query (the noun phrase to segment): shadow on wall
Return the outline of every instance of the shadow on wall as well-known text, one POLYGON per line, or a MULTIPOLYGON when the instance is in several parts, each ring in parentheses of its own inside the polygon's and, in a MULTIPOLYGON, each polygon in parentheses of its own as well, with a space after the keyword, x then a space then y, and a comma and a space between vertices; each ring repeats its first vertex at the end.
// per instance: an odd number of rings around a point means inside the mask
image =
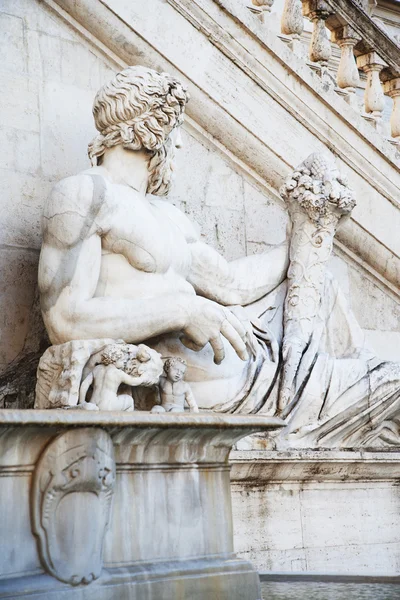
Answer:
POLYGON ((22 350, 0 375, 0 408, 5 408, 24 409, 33 408, 35 392, 36 378, 36 372, 40 357, 50 344, 43 322, 41 315, 38 290, 36 290, 35 299, 30 317, 29 330, 22 350))

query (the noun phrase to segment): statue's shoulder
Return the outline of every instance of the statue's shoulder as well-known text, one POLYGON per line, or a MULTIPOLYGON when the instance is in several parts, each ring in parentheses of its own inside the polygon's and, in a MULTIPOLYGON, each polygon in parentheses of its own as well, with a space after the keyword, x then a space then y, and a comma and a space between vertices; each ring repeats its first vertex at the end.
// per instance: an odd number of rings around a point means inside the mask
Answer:
POLYGON ((104 216, 101 210, 104 204, 106 184, 100 176, 94 177, 88 171, 63 179, 54 186, 45 204, 43 213, 42 228, 43 239, 45 243, 54 243, 58 246, 65 247, 76 244, 78 240, 90 237, 94 232, 102 230, 100 222, 104 216))
POLYGON ((46 202, 44 208, 44 217, 51 218, 57 214, 72 212, 83 215, 88 212, 92 203, 94 186, 94 181, 92 176, 86 171, 76 175, 64 178, 54 185, 46 202))
POLYGON ((199 237, 199 232, 196 226, 182 211, 166 200, 152 200, 152 202, 159 207, 164 214, 179 228, 184 235, 188 243, 192 243, 198 241, 199 237))

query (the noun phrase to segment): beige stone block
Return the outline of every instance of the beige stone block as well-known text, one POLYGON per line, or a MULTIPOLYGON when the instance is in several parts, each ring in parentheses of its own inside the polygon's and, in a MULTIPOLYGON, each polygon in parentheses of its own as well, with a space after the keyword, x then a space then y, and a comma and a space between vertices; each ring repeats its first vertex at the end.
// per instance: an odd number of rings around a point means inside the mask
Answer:
POLYGON ((180 207, 184 206, 201 217, 201 208, 205 203, 207 184, 214 153, 208 148, 203 145, 183 128, 182 131, 182 147, 176 150, 174 172, 174 177, 171 192, 168 196, 168 200, 180 207))
POLYGON ((244 181, 245 209, 246 231, 246 239, 247 243, 254 243, 272 245, 279 244, 286 240, 289 220, 288 214, 284 207, 268 197, 254 186, 244 181))
MULTIPOLYGON (((243 556, 248 556, 251 561, 257 556, 259 570, 270 570, 266 552, 282 552, 281 559, 286 562, 289 558, 283 554, 287 551, 303 549, 301 515, 300 488, 296 489, 283 486, 269 486, 263 487, 251 486, 242 488, 238 485, 233 484, 232 491, 235 531, 235 549, 243 556), (265 558, 266 562, 261 561, 261 557, 265 558)), ((302 557, 302 553, 296 552, 296 559, 302 557)))
POLYGON ((205 206, 222 206, 236 210, 241 210, 244 204, 243 187, 243 177, 237 173, 225 162, 214 154, 213 160, 213 152, 210 156, 211 160, 208 183, 205 192, 205 206))
POLYGON ((39 177, 13 171, 0 170, 0 177, 7 180, 7 187, 3 194, 2 201, 2 210, 0 216, 0 244, 40 249, 41 237, 41 222, 43 205, 52 185, 49 181, 39 177))
POLYGON ((17 74, 26 74, 26 69, 27 53, 24 38, 24 23, 22 17, 14 16, 1 11, 0 16, 0 54, 1 58, 0 71, 6 72, 10 72, 14 75, 17 74))
POLYGON ((400 362, 400 332, 387 331, 365 330, 366 340, 367 344, 375 351, 376 355, 383 359, 400 362))
POLYGON ((68 85, 72 85, 84 89, 97 90, 103 82, 100 79, 100 71, 99 66, 101 62, 98 56, 91 52, 89 48, 78 42, 69 41, 65 40, 61 40, 61 78, 62 82, 68 85))
POLYGON ((296 549, 274 550, 270 550, 266 547, 263 548, 240 553, 240 557, 250 561, 260 573, 267 572, 285 572, 289 573, 293 572, 297 573, 307 571, 306 552, 303 548, 296 549))
POLYGON ((309 548, 306 550, 307 572, 313 572, 324 573, 373 576, 385 575, 389 576, 397 575, 399 570, 399 562, 398 558, 400 550, 400 544, 396 542, 390 544, 378 543, 373 544, 347 545, 328 547, 309 548))
POLYGON ((40 127, 38 99, 37 93, 28 87, 26 77, 14 76, 16 77, 7 77, 7 81, 6 85, 0 86, 0 104, 1 108, 0 115, 0 127, 7 127, 11 125, 16 129, 28 131, 38 132, 40 127))
POLYGON ((201 226, 202 239, 206 242, 211 245, 228 260, 233 260, 242 257, 246 254, 245 243, 244 212, 240 211, 230 210, 223 207, 206 207, 202 209, 202 215, 198 215, 188 206, 188 215, 202 225, 201 226))
POLYGON ((25 25, 27 29, 34 31, 42 32, 53 36, 68 39, 74 39, 77 35, 72 29, 53 12, 48 7, 44 2, 40 2, 29 0, 4 0, 1 6, 5 13, 25 20, 25 25))
POLYGON ((305 547, 310 548, 345 547, 380 544, 389 544, 398 543, 399 536, 398 519, 400 504, 400 495, 396 487, 389 486, 381 483, 369 482, 368 488, 362 483, 358 484, 354 483, 322 485, 303 489, 301 494, 303 539, 305 547), (371 495, 375 500, 371 504, 371 495))
POLYGON ((8 149, 1 153, 0 162, 0 168, 34 174, 38 172, 40 165, 41 150, 39 133, 35 131, 28 131, 16 129, 12 127, 2 127, 0 130, 0 147, 8 149))
MULTIPOLYGON (((37 50, 39 54, 39 65, 40 70, 39 75, 42 80, 47 81, 61 81, 61 62, 62 58, 61 53, 61 40, 60 38, 42 33, 36 33, 37 46, 37 50)), ((31 39, 35 39, 33 35, 31 39)))
POLYGON ((54 180, 62 178, 85 169, 90 166, 87 156, 87 146, 96 133, 93 123, 91 109, 95 92, 81 89, 75 86, 54 82, 46 82, 43 87, 40 102, 40 110, 42 127, 41 134, 42 158, 42 168, 45 176, 54 180))
POLYGON ((369 279, 364 276, 363 273, 349 266, 350 304, 358 322, 363 329, 373 330, 394 331, 400 331, 400 305, 369 279))
POLYGON ((0 271, 2 275, 0 281, 0 328, 1 332, 0 363, 7 364, 13 360, 23 348, 28 332, 35 291, 37 276, 38 252, 19 248, 3 247, 0 251, 0 271))

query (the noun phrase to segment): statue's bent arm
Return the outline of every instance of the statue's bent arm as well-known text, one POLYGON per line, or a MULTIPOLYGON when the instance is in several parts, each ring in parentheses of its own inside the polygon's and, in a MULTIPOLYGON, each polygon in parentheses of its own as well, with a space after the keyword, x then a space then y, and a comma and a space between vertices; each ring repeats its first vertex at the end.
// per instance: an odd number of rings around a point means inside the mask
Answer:
POLYGON ((104 231, 94 223, 88 228, 84 226, 90 215, 90 208, 92 200, 92 186, 86 184, 91 178, 81 176, 67 179, 56 186, 49 200, 44 220, 43 243, 39 268, 39 285, 41 290, 43 315, 52 343, 62 343, 76 339, 88 339, 101 337, 120 338, 135 343, 165 332, 182 330, 185 326, 188 311, 184 309, 189 299, 176 295, 150 299, 146 301, 120 298, 94 297, 100 273, 101 257, 101 236, 104 231))
POLYGON ((58 344, 77 339, 108 338, 120 338, 132 343, 138 343, 164 333, 183 332, 186 345, 198 351, 208 343, 213 347, 216 362, 220 362, 224 357, 221 335, 228 339, 240 358, 246 361, 245 331, 238 319, 226 309, 213 302, 189 293, 171 294, 145 299, 138 299, 95 296, 100 273, 102 250, 102 235, 108 233, 101 219, 101 207, 93 214, 93 185, 88 185, 89 176, 79 176, 66 179, 55 187, 47 205, 44 217, 43 243, 39 267, 39 281, 43 316, 52 344, 58 344))
POLYGON ((201 242, 196 242, 190 245, 192 258, 191 268, 188 280, 195 289, 197 293, 226 306, 233 305, 247 305, 259 299, 277 287, 285 278, 289 262, 288 255, 288 244, 284 243, 274 247, 268 252, 251 256, 247 256, 231 262, 226 261, 219 253, 209 246, 201 242))
POLYGON ((86 396, 90 386, 91 386, 94 380, 94 378, 93 373, 89 373, 89 374, 84 380, 81 385, 79 393, 79 404, 85 405, 86 401, 86 396))

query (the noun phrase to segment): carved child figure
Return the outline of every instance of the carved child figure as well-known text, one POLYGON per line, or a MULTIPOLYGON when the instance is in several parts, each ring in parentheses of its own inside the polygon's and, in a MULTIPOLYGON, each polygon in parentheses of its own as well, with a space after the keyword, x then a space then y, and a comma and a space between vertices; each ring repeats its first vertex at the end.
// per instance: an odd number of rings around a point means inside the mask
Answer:
POLYGON ((118 390, 121 384, 125 384, 129 386, 150 385, 158 382, 159 371, 154 373, 155 377, 151 377, 139 364, 151 361, 151 357, 145 346, 141 345, 138 347, 128 344, 114 343, 105 347, 100 356, 100 361, 86 377, 81 385, 79 399, 79 407, 89 410, 110 410, 133 411, 134 405, 132 396, 126 393, 118 394, 118 390), (90 402, 86 402, 86 395, 91 385, 93 389, 90 402))
POLYGON ((179 357, 173 357, 166 360, 164 364, 164 369, 165 375, 160 378, 159 386, 161 401, 161 405, 155 405, 150 412, 183 412, 186 402, 191 412, 199 412, 199 409, 189 384, 183 381, 187 366, 186 361, 179 357))

